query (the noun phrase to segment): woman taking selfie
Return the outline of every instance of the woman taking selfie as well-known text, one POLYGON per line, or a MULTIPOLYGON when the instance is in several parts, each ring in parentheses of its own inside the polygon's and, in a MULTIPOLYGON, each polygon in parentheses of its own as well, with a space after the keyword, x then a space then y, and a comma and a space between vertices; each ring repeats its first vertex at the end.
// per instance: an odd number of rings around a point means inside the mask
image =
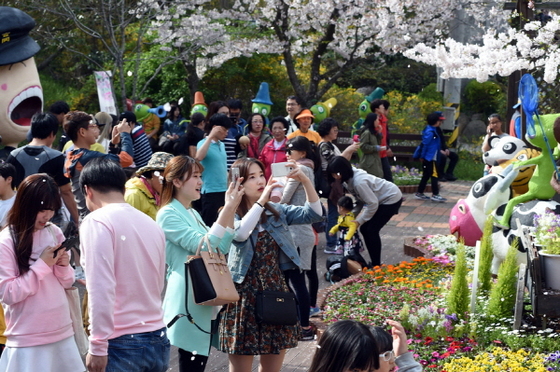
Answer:
MULTIPOLYGON (((234 215, 244 191, 239 186, 239 181, 230 184, 225 197, 225 204, 216 221, 211 227, 206 226, 198 212, 191 207, 192 202, 199 199, 202 185, 201 175, 203 168, 201 164, 188 156, 177 156, 170 160, 163 173, 164 181, 161 202, 162 207, 158 213, 156 220, 165 233, 166 241, 166 262, 168 266, 168 282, 163 304, 165 323, 170 322, 176 315, 185 313, 185 301, 186 293, 184 264, 188 255, 194 255, 202 239, 206 236, 214 250, 218 249, 223 253, 228 253, 233 237, 233 227, 234 215)), ((168 329, 168 336, 172 345, 178 347, 180 372, 197 372, 204 371, 210 350, 211 335, 202 331, 211 332, 211 320, 215 315, 213 306, 196 305, 191 290, 188 299, 188 309, 195 320, 196 326, 185 317, 178 319, 176 323, 168 329)))
POLYGON ((0 231, 0 298, 5 312, 7 344, 0 360, 0 370, 8 372, 44 371, 51 372, 66 372, 86 371, 75 341, 68 300, 64 291, 74 283, 74 272, 69 263, 69 255, 64 249, 56 251, 64 239, 63 232, 49 221, 62 205, 58 186, 50 176, 41 173, 29 176, 23 180, 19 187, 14 204, 8 216, 8 227, 0 231))
POLYGON ((218 349, 229 354, 230 372, 250 372, 254 355, 260 355, 260 370, 270 372, 280 371, 286 350, 297 346, 299 335, 299 325, 274 325, 256 321, 256 304, 257 292, 265 290, 270 291, 289 292, 282 271, 297 268, 301 265, 297 250, 288 229, 288 225, 317 223, 321 218, 321 205, 313 184, 295 164, 291 163, 292 170, 288 173, 287 178, 297 180, 303 185, 306 195, 306 206, 293 206, 269 202, 271 190, 279 185, 273 177, 266 183, 263 164, 254 158, 238 159, 231 168, 238 168, 242 180, 241 185, 245 193, 237 210, 236 219, 236 234, 229 254, 228 263, 240 298, 238 302, 224 306, 219 330, 220 340, 218 349))

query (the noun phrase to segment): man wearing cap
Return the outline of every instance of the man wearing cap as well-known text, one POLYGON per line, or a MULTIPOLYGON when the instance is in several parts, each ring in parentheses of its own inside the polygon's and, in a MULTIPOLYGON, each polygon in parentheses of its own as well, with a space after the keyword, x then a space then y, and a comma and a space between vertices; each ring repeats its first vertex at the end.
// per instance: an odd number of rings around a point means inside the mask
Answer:
POLYGON ((39 45, 29 36, 29 32, 34 28, 35 22, 31 17, 19 9, 2 6, 0 12, 0 81, 2 96, 0 100, 0 136, 5 147, 1 152, 0 157, 5 159, 10 151, 14 149, 18 143, 25 139, 33 115, 42 110, 43 96, 38 73, 33 56, 40 50, 39 45))
POLYGON ((155 220, 160 203, 160 197, 162 189, 163 172, 167 164, 174 155, 164 152, 155 152, 152 156, 146 166, 139 168, 136 173, 136 176, 128 180, 125 185, 125 192, 124 197, 127 203, 144 213, 155 220))
MULTIPOLYGON (((12 164, 16 169, 16 176, 14 180, 14 185, 19 185, 23 179, 30 175, 38 173, 46 173, 52 177, 59 187, 62 199, 66 207, 70 213, 72 219, 77 226, 79 222, 78 210, 73 196, 69 178, 64 177, 64 155, 59 151, 52 149, 51 147, 56 137, 59 127, 59 123, 56 117, 49 113, 38 113, 33 116, 31 123, 32 141, 27 145, 16 149, 11 152, 6 161, 12 164)), ((61 216, 57 215, 54 220, 59 226, 62 221, 61 216)))
POLYGON ((320 135, 316 132, 310 130, 314 119, 312 112, 308 109, 303 109, 295 118, 296 124, 298 127, 298 129, 287 136, 288 140, 289 139, 299 136, 303 136, 317 145, 322 141, 320 135))
POLYGON ((439 191, 437 165, 437 155, 441 148, 441 142, 436 128, 439 127, 445 118, 440 112, 433 112, 427 116, 427 125, 422 132, 422 141, 420 149, 419 158, 422 163, 423 173, 422 178, 419 184, 417 193, 415 195, 415 199, 426 200, 431 200, 435 202, 444 202, 447 200, 439 195, 439 191), (431 177, 432 194, 431 198, 423 193, 424 192, 427 182, 431 177))

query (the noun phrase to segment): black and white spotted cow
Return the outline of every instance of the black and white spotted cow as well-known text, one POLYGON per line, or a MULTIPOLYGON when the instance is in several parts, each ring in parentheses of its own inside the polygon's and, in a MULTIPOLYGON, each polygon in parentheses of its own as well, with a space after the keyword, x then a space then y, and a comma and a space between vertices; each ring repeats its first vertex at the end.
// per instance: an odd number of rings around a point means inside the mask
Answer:
MULTIPOLYGON (((534 226, 534 218, 535 214, 544 214, 547 210, 552 210, 556 214, 560 214, 560 203, 552 200, 535 200, 517 205, 514 209, 510 222, 510 227, 507 231, 494 225, 492 235, 494 258, 492 264, 492 273, 497 275, 500 264, 504 261, 510 245, 517 239, 518 241, 518 263, 526 263, 526 249, 521 238, 522 230, 522 226, 534 226)), ((495 213, 497 220, 501 217, 505 209, 506 203, 496 209, 495 213)))

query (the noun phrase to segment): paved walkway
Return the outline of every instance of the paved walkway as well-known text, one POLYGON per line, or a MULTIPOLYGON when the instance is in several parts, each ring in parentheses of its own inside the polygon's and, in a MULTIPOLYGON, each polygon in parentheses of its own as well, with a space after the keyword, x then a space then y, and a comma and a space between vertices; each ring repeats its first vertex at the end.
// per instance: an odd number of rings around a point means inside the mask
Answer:
MULTIPOLYGON (((392 264, 411 259, 411 257, 406 256, 403 251, 403 245, 405 238, 435 234, 449 234, 448 222, 450 211, 459 199, 466 197, 473 183, 469 181, 457 181, 452 182, 440 183, 440 195, 448 199, 446 203, 436 203, 429 200, 425 201, 415 199, 413 194, 404 194, 405 198, 398 215, 394 216, 381 231, 383 246, 381 259, 384 264, 392 264)), ((297 348, 292 349, 287 352, 282 371, 304 372, 308 370, 316 345, 315 341, 302 341, 297 348)), ((216 350, 212 349, 206 371, 210 372, 217 371, 228 371, 227 355, 216 350)), ((321 290, 331 285, 324 280, 325 264, 327 256, 323 251, 325 240, 323 236, 319 246, 318 255, 318 266, 321 290)), ((171 357, 170 371, 178 371, 177 362, 177 351, 173 347, 171 357)), ((253 371, 258 371, 258 356, 253 364, 253 371)), ((367 257, 367 250, 363 253, 367 257)))

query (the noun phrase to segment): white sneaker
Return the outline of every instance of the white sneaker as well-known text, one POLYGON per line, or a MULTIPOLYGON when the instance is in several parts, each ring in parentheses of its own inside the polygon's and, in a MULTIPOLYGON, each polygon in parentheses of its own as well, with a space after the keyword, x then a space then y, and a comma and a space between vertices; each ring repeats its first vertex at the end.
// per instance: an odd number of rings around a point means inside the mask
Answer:
POLYGON ((439 195, 432 195, 431 200, 435 202, 438 202, 443 203, 447 201, 447 199, 442 197, 439 195))

